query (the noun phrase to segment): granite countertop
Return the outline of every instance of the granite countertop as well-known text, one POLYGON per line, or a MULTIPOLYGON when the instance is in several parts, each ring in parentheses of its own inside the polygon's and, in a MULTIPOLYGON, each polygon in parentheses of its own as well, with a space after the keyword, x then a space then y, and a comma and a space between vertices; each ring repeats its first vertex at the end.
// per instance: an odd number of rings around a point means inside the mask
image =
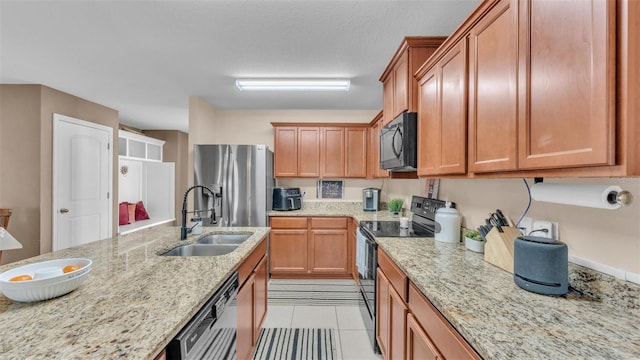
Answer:
MULTIPOLYGON (((614 279, 601 280, 604 275, 570 263, 570 283, 589 294, 582 296, 571 294, 560 297, 545 296, 526 291, 516 285, 511 274, 485 261, 483 255, 466 250, 463 244, 439 243, 432 238, 376 238, 379 247, 387 253, 421 291, 475 349, 484 359, 581 359, 590 358, 623 359, 640 359, 640 286, 614 279), (575 278, 576 273, 582 274, 582 279, 575 278)), ((328 205, 320 203, 298 211, 282 212, 271 212, 270 216, 351 216, 357 220, 392 220, 388 211, 364 212, 356 204, 328 205)))
POLYGON ((13 301, 0 294, 0 359, 153 359, 205 303, 220 285, 242 262, 268 233, 269 228, 206 228, 202 235, 192 235, 185 241, 179 241, 179 227, 156 227, 134 233, 42 255, 0 267, 0 272, 30 263, 60 258, 83 257, 93 260, 92 270, 77 290, 61 297, 41 302, 23 303, 13 301), (164 257, 158 255, 176 246, 190 243, 209 233, 253 233, 251 237, 230 254, 214 257, 164 257))

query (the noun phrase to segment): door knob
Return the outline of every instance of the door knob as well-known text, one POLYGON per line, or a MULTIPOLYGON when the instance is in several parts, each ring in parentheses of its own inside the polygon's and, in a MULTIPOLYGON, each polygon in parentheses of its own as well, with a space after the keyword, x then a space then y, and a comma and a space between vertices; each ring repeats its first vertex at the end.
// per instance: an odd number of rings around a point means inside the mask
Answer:
POLYGON ((69 211, 69 209, 65 208, 61 208, 59 211, 59 212, 65 214, 63 213, 68 213, 69 211))

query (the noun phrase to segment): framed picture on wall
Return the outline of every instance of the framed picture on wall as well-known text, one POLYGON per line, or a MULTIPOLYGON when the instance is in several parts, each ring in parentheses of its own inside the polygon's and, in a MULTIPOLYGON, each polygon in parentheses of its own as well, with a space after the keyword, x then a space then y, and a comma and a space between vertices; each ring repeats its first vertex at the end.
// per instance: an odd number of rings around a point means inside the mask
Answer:
POLYGON ((343 181, 339 180, 318 180, 318 198, 338 199, 342 199, 344 194, 343 181))

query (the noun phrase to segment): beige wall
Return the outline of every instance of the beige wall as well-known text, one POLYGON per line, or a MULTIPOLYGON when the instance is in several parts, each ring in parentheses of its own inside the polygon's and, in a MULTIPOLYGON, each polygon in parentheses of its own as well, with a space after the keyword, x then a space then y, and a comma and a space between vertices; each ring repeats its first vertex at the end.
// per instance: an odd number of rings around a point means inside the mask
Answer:
MULTIPOLYGON (((2 109, 0 121, 2 132, 2 184, 3 189, 0 195, 0 206, 14 208, 10 226, 12 234, 23 244, 25 249, 7 252, 2 261, 6 263, 48 252, 52 249, 52 185, 53 112, 114 128, 113 151, 113 162, 117 165, 117 132, 119 119, 118 111, 45 86, 37 85, 1 85, 2 109)), ((117 220, 117 197, 113 195, 112 208, 112 218, 117 220)), ((113 171, 113 194, 117 194, 117 172, 113 171)), ((111 232, 116 233, 117 223, 114 219, 111 232)))
POLYGON ((185 189, 188 188, 188 151, 189 147, 188 140, 188 134, 175 130, 146 130, 142 132, 148 136, 166 141, 163 150, 163 162, 175 162, 175 214, 176 222, 173 224, 179 224, 181 217, 181 208, 185 189))
POLYGON ((41 154, 40 147, 40 107, 41 87, 37 85, 0 85, 0 208, 11 208, 13 212, 10 219, 9 230, 14 237, 23 244, 23 248, 4 252, 2 258, 3 264, 30 257, 40 254, 40 161, 41 154))

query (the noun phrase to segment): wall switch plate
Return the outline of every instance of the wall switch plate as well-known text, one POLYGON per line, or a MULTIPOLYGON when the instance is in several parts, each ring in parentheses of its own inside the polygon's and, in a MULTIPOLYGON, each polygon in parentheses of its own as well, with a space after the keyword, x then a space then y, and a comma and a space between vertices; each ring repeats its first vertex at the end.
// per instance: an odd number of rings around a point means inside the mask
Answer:
POLYGON ((553 223, 550 221, 542 220, 534 221, 531 235, 541 237, 553 239, 556 239, 553 228, 553 223), (541 231, 545 229, 547 231, 541 231))

